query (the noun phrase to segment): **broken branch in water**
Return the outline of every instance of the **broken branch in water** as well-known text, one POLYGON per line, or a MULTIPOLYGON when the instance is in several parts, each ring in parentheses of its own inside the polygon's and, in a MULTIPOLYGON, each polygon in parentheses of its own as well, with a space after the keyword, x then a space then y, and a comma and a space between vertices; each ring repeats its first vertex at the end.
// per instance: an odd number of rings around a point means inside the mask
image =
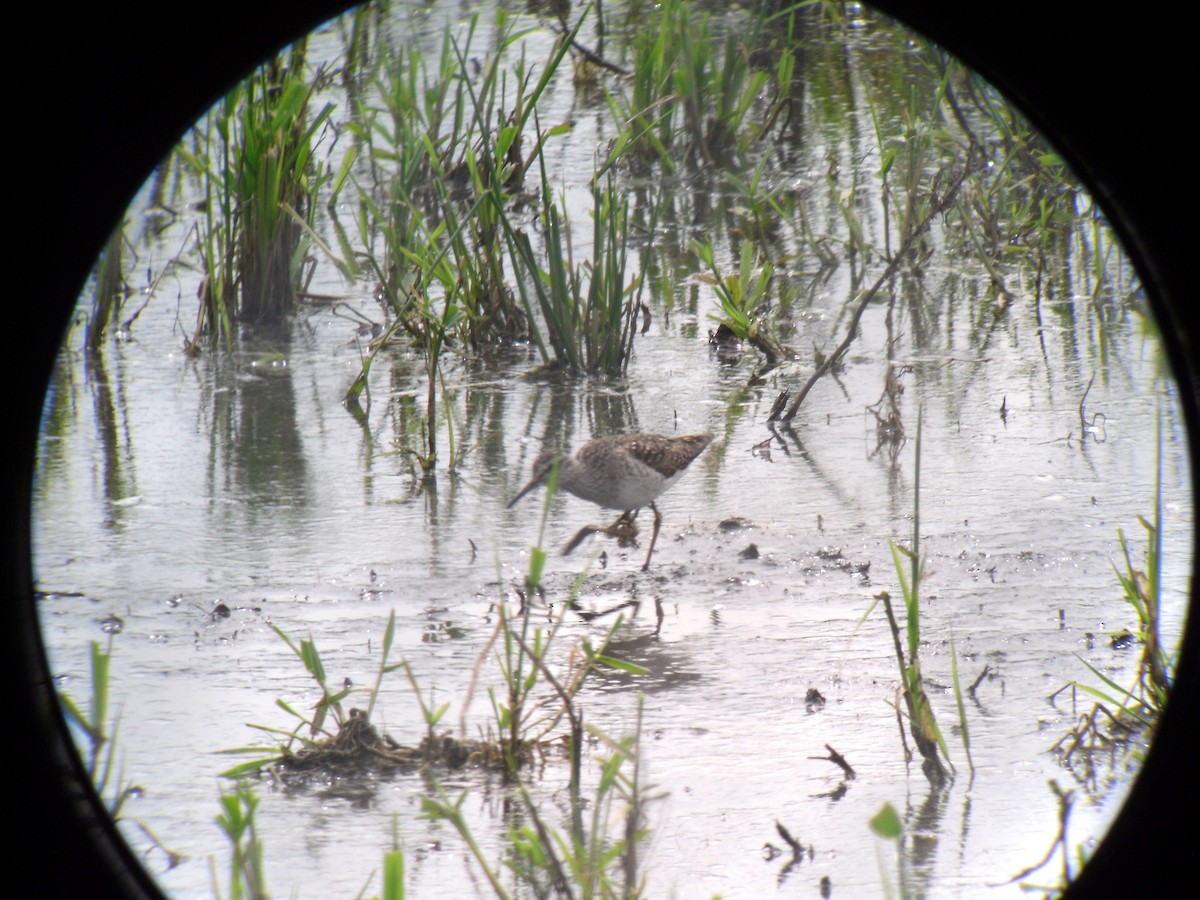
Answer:
POLYGON ((819 379, 830 372, 846 353, 858 332, 858 326, 867 306, 886 282, 893 277, 901 261, 909 256, 918 239, 926 232, 935 218, 945 212, 953 202, 966 178, 978 163, 968 162, 949 189, 940 197, 936 197, 929 211, 921 222, 911 231, 895 254, 890 259, 886 268, 873 285, 859 296, 857 305, 844 338, 838 346, 816 369, 783 414, 777 418, 786 423, 793 419, 808 393, 819 379))

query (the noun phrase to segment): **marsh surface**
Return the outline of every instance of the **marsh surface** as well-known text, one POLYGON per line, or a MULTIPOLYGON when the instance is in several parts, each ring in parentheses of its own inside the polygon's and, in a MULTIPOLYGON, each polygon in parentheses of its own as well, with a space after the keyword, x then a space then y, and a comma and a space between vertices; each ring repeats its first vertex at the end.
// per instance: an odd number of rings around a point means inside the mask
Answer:
MULTIPOLYGON (((524 344, 485 357, 452 352, 441 363, 440 462, 425 480, 408 450, 420 447, 427 369, 418 349, 398 348, 378 360, 363 421, 347 413, 342 397, 360 370, 364 341, 348 311, 378 323, 387 317, 369 284, 350 285, 320 266, 310 291, 343 299, 310 303, 280 329, 243 328, 231 352, 183 353, 179 320, 193 317, 198 276, 178 266, 158 284, 130 335, 90 359, 68 343, 48 399, 34 504, 35 572, 51 668, 66 692, 86 697, 89 642, 113 640, 112 692, 123 771, 141 790, 126 808, 125 833, 170 895, 200 897, 228 879, 228 846, 214 823, 225 749, 265 742, 249 725, 292 727, 276 700, 307 710, 317 697, 311 680, 268 623, 317 643, 332 681, 371 685, 389 612, 397 614, 396 647, 428 697, 451 704, 444 725, 479 737, 494 721, 485 688, 498 682, 484 651, 500 604, 515 605, 541 525, 540 493, 507 510, 543 443, 573 445, 610 433, 715 431, 718 438, 659 503, 665 521, 649 573, 639 571, 645 552, 595 537, 567 558, 556 552, 584 524, 605 522, 597 509, 570 496, 552 500, 543 532, 550 558, 532 614, 541 625, 562 615, 561 652, 623 620, 606 652, 646 667, 644 677, 603 671, 579 697, 588 724, 613 737, 634 734, 643 696, 640 748, 649 836, 640 853, 647 896, 812 896, 825 876, 839 896, 880 896, 902 877, 916 896, 1025 896, 1018 886, 990 890, 1043 858, 1058 833, 1059 804, 1047 781, 1078 792, 1069 830, 1073 844, 1098 841, 1136 773, 1125 755, 1086 778, 1049 751, 1094 699, 1057 690, 1095 668, 1120 685, 1133 681, 1141 648, 1113 646, 1112 635, 1137 625, 1115 578, 1121 527, 1138 555, 1154 501, 1158 421, 1162 430, 1164 634, 1173 647, 1184 625, 1193 510, 1183 431, 1128 261, 1091 259, 1086 242, 1067 244, 1050 294, 1037 293, 1019 266, 1007 271, 1013 299, 997 305, 990 274, 939 231, 920 279, 902 279, 868 309, 839 372, 818 382, 787 430, 766 423, 780 389, 797 389, 813 370, 813 348, 832 349, 844 336, 847 306, 862 283, 851 258, 829 270, 796 253, 774 276, 796 286, 783 333, 800 356, 764 374, 757 350, 709 343, 719 305, 685 241, 703 234, 733 270, 745 198, 724 179, 703 172, 663 181, 671 213, 641 243, 661 247, 648 331, 637 336, 624 378, 527 377, 540 361, 524 344), (937 791, 904 756, 894 708, 899 684, 892 636, 874 595, 900 595, 889 543, 911 537, 917 413, 922 410, 920 520, 928 574, 923 586, 921 663, 958 774, 937 791), (960 743, 950 669, 951 639, 966 686, 986 671, 966 706, 973 776, 960 743), (885 802, 900 811, 909 839, 903 857, 867 825, 885 802), (763 848, 780 844, 777 821, 813 851, 797 865, 763 848), (877 412, 890 375, 903 435, 880 427, 877 412), (826 748, 844 755, 858 775, 847 782, 826 748), (182 857, 173 867, 137 823, 182 857)), ((413 896, 465 896, 487 889, 454 830, 420 817, 425 780, 418 773, 318 782, 293 791, 260 782, 258 824, 272 893, 317 898, 377 891, 382 852, 399 836, 413 896)), ((845 241, 848 224, 827 183, 833 155, 856 190, 868 244, 885 247, 871 116, 864 103, 831 127, 818 108, 833 101, 812 78, 806 103, 812 129, 772 163, 772 176, 833 246, 845 241)), ((548 94, 542 123, 572 118, 576 126, 547 147, 546 163, 567 198, 585 195, 597 148, 609 140, 604 102, 583 104, 565 76, 548 94)), ((497 778, 469 770, 442 774, 446 791, 470 790, 463 808, 488 855, 501 859, 510 827, 497 778)), ((402 743, 415 744, 425 732, 418 703, 401 672, 386 678, 373 722, 402 743)), ((837 31, 846 78, 865 86, 879 44, 899 41, 879 25, 837 31)), ((184 221, 143 235, 136 270, 165 270, 189 227, 184 221)), ((531 774, 531 787, 552 817, 565 789, 566 769, 552 758, 531 774)), ((334 26, 318 38, 332 59, 341 51, 334 26)), ((528 38, 533 59, 554 39, 543 30, 528 38)), ((145 206, 130 212, 136 229, 161 213, 145 206)), ((870 283, 882 264, 859 260, 870 283)), ((582 203, 578 234, 591 233, 582 203)))

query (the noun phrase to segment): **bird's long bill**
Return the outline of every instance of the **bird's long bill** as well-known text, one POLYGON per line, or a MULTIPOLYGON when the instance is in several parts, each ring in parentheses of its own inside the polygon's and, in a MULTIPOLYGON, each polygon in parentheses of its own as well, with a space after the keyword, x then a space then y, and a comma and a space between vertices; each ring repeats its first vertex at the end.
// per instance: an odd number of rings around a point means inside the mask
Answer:
POLYGON ((537 476, 530 480, 512 500, 508 503, 506 508, 510 509, 527 494, 535 488, 541 483, 541 479, 537 476))
POLYGON ((533 477, 506 506, 510 509, 526 495, 535 488, 542 484, 548 484, 552 490, 557 482, 558 461, 551 460, 547 466, 544 455, 535 461, 533 477))

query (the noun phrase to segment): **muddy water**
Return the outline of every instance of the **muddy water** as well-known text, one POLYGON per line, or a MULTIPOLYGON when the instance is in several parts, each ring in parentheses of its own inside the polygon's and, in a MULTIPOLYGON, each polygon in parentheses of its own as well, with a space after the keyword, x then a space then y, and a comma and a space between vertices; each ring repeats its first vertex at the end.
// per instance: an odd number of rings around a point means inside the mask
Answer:
MULTIPOLYGON (((446 722, 475 736, 492 722, 485 688, 498 683, 493 665, 475 666, 494 629, 496 604, 513 604, 540 527, 540 496, 506 510, 546 436, 572 443, 622 431, 715 431, 718 439, 659 504, 665 520, 651 571, 640 573, 643 552, 596 538, 568 558, 552 551, 535 622, 565 615, 556 658, 625 617, 608 652, 647 667, 647 676, 603 674, 580 695, 589 725, 613 737, 634 733, 642 699, 641 761, 650 836, 641 853, 648 896, 811 895, 826 876, 839 896, 882 896, 888 884, 931 896, 1024 896, 1018 886, 992 889, 1042 858, 1058 831, 1058 804, 1046 781, 1077 791, 1071 840, 1098 840, 1134 777, 1122 761, 1083 784, 1048 751, 1088 703, 1050 695, 1092 666, 1122 685, 1133 681, 1139 649, 1113 649, 1110 634, 1135 624, 1114 576, 1119 526, 1142 548, 1137 516, 1153 514, 1156 416, 1162 411, 1166 635, 1173 644, 1183 627, 1193 511, 1183 435, 1153 343, 1128 314, 1098 324, 1085 296, 1021 303, 982 339, 971 316, 942 325, 932 340, 904 302, 894 310, 907 441, 881 441, 871 412, 886 375, 888 307, 872 305, 843 371, 814 389, 790 432, 772 433, 765 420, 778 391, 807 379, 812 359, 801 358, 755 384, 756 352, 718 354, 706 341, 713 295, 685 271, 636 345, 626 380, 563 384, 521 377, 534 365, 521 351, 499 365, 448 360, 444 379, 454 429, 442 425, 436 482, 422 485, 402 447, 418 444, 414 423, 425 393, 424 364, 415 353, 378 367, 365 428, 340 403, 361 362, 354 325, 325 306, 312 306, 284 333, 245 332, 232 357, 182 355, 176 317, 190 323, 192 282, 152 297, 129 342, 112 344, 98 367, 68 348, 50 394, 35 503, 35 562, 45 639, 64 690, 85 698, 88 647, 118 624, 112 684, 124 773, 142 789, 126 808, 126 833, 170 895, 205 896, 228 877, 228 848, 214 823, 225 749, 270 742, 251 726, 291 727, 277 700, 305 710, 318 693, 270 624, 318 644, 332 683, 372 684, 388 613, 397 614, 396 650, 436 702, 451 702, 446 722), (898 683, 892 640, 881 610, 861 618, 879 591, 900 595, 888 542, 911 537, 917 412, 922 409, 921 535, 928 561, 922 609, 922 664, 958 775, 946 791, 932 793, 917 764, 906 766, 893 708, 898 683), (951 638, 965 683, 987 671, 967 705, 973 778, 958 735, 950 671, 951 638), (902 858, 867 826, 884 802, 894 805, 913 838, 902 858), (797 865, 771 854, 779 822, 812 851, 797 865), (1079 403, 1096 371, 1085 405, 1103 424, 1081 433, 1079 403), (853 781, 827 759, 831 747, 855 768, 853 781), (139 823, 182 858, 172 867, 139 823), (577 611, 562 611, 581 572, 577 611)), ((377 891, 382 854, 398 836, 413 896, 464 896, 487 889, 454 831, 419 816, 424 780, 407 775, 286 790, 260 782, 258 820, 272 894, 322 898, 377 891)), ((477 773, 456 773, 442 784, 452 796, 461 788, 475 836, 498 865, 508 828, 498 784, 477 773)), ((849 281, 837 274, 798 311, 797 347, 835 345, 849 281)), ((418 705, 400 672, 385 679, 374 721, 403 744, 424 733, 418 705)), ((569 496, 551 502, 543 545, 555 551, 598 512, 569 496)), ((546 814, 565 809, 566 766, 550 758, 532 780, 546 814)), ((328 271, 313 285, 377 321, 382 315, 367 286, 347 287, 328 271)), ((948 263, 913 294, 962 300, 978 285, 948 263)), ((579 145, 564 144, 563 184, 589 170, 597 136, 579 128, 579 145)), ((819 147, 797 165, 797 184, 819 184, 826 162, 819 147)), ((161 263, 179 243, 170 234, 146 251, 161 263)), ((833 212, 817 227, 837 233, 833 212)))

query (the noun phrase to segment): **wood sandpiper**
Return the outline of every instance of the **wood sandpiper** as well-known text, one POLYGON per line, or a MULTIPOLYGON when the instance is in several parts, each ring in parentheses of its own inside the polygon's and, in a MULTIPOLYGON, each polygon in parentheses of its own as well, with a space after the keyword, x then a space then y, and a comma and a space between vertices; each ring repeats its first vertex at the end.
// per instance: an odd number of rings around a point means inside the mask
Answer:
POLYGON ((644 433, 637 433, 599 438, 584 445, 573 455, 541 452, 534 462, 532 479, 507 506, 512 507, 530 491, 546 482, 554 466, 558 466, 556 487, 605 508, 620 510, 624 513, 616 525, 607 528, 583 527, 563 552, 568 553, 586 537, 597 532, 612 534, 622 521, 630 523, 637 510, 648 505, 654 512, 654 528, 643 570, 647 571, 663 517, 653 501, 680 478, 691 462, 701 454, 714 438, 712 432, 671 437, 644 433))

